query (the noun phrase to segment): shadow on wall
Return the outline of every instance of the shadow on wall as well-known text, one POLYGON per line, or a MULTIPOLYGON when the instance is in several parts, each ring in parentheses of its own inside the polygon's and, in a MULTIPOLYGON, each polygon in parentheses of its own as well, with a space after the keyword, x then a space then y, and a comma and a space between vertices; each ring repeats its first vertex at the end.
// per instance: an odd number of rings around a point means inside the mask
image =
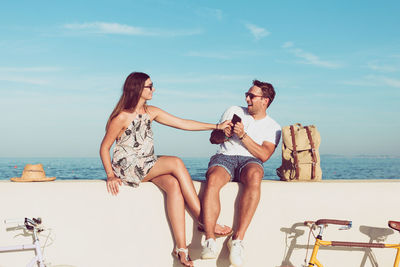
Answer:
MULTIPOLYGON (((290 260, 293 253, 294 249, 305 249, 305 259, 302 266, 308 266, 307 264, 313 248, 314 240, 311 239, 311 235, 313 235, 309 227, 305 226, 303 222, 293 224, 289 229, 284 227, 279 230, 285 233, 285 254, 284 258, 281 263, 278 267, 296 267, 290 260), (304 234, 308 235, 307 239, 309 244, 298 244, 298 238, 304 234)), ((389 235, 393 234, 395 232, 391 229, 387 228, 380 228, 368 226, 360 226, 359 229, 360 232, 366 235, 370 238, 368 243, 381 243, 385 241, 389 235)), ((358 251, 365 252, 360 264, 360 267, 365 267, 368 259, 373 267, 378 267, 378 263, 371 248, 343 247, 322 246, 318 249, 322 250, 335 251, 358 251)))

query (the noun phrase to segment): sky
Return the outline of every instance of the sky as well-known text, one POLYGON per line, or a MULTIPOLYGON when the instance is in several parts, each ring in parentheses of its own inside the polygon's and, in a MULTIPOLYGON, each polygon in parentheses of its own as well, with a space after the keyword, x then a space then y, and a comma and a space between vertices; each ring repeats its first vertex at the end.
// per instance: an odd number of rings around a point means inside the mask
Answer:
MULTIPOLYGON (((266 112, 282 126, 298 123, 317 126, 321 135, 320 154, 359 155, 381 155, 400 156, 400 108, 400 1, 301 1, 210 1, 170 0, 130 1, 20 1, 2 1, 0 18, 0 157, 98 157, 100 144, 105 132, 105 124, 120 96, 124 80, 131 72, 141 71, 149 74, 155 86, 153 98, 149 103, 179 117, 213 123, 217 122, 225 109, 233 105, 246 105, 244 94, 255 79, 272 83, 276 91, 276 98, 266 112)), ((153 122, 156 154, 186 157, 208 157, 215 153, 216 147, 208 142, 210 132, 187 132, 164 126, 153 122)))

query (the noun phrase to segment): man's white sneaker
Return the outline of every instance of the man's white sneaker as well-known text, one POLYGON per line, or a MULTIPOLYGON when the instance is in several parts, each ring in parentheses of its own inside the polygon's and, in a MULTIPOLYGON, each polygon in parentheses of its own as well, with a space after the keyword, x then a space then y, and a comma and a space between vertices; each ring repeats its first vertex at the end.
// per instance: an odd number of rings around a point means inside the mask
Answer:
POLYGON ((230 259, 231 264, 235 267, 239 267, 243 266, 244 256, 244 252, 243 241, 238 239, 234 240, 233 241, 231 236, 227 244, 230 251, 229 259, 230 259))
POLYGON ((216 240, 211 238, 209 239, 207 239, 204 244, 202 249, 201 256, 202 259, 215 259, 217 256, 217 249, 216 240))

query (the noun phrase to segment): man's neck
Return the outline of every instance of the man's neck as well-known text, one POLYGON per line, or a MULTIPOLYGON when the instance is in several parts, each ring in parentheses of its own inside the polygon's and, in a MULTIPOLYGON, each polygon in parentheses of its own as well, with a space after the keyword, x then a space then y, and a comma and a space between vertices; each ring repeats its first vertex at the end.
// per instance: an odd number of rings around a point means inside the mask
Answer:
POLYGON ((251 115, 254 119, 255 120, 259 120, 264 119, 267 115, 266 111, 264 112, 260 112, 255 114, 251 114, 251 115))

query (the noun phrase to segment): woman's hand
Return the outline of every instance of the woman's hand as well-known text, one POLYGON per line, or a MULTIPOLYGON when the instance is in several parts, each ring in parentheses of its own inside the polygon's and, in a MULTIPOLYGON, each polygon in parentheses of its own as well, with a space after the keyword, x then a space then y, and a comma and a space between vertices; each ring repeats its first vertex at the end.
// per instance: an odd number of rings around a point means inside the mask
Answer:
POLYGON ((119 193, 119 186, 123 185, 122 184, 122 180, 119 178, 114 176, 112 177, 108 177, 107 180, 107 191, 113 195, 115 196, 116 195, 119 193))
POLYGON ((226 128, 229 128, 230 129, 233 125, 231 121, 232 120, 225 120, 225 121, 219 124, 218 125, 218 130, 224 130, 224 132, 226 128))
POLYGON ((231 138, 233 134, 232 132, 232 128, 233 127, 229 126, 225 128, 224 127, 223 131, 226 137, 230 138, 230 136, 231 138))

